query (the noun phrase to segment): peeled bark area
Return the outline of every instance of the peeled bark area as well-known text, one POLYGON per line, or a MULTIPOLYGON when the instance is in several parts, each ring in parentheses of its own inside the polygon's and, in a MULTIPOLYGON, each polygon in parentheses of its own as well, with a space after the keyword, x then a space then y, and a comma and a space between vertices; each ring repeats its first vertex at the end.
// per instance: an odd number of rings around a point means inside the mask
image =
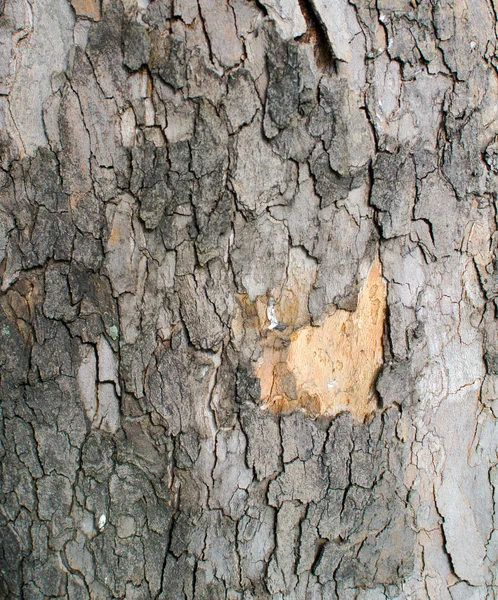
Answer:
POLYGON ((498 594, 497 471, 498 365, 496 211, 498 164, 496 5, 490 1, 392 0, 152 0, 0 0, 0 598, 255 600, 492 599, 498 594))
MULTIPOLYGON (((323 324, 302 326, 287 336, 268 336, 255 373, 260 383, 262 401, 277 411, 282 412, 300 408, 315 415, 332 416, 348 410, 355 419, 362 420, 377 409, 377 404, 374 392, 375 381, 383 362, 383 349, 382 342, 385 324, 386 286, 382 277, 380 264, 377 260, 371 267, 363 289, 359 292, 357 309, 353 312, 339 309, 324 318, 323 324)), ((288 330, 290 324, 282 322, 281 328, 276 315, 285 318, 297 302, 298 290, 285 289, 286 294, 272 313, 270 304, 270 317, 277 319, 266 328, 288 330)), ((302 304, 307 305, 307 296, 302 304)))

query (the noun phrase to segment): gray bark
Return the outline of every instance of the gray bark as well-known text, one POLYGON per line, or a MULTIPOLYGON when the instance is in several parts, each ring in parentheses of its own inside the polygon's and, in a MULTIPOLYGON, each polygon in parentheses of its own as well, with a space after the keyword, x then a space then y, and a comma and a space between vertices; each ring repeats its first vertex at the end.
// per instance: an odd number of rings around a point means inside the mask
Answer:
POLYGON ((496 0, 229 0, 70 0, 0 0, 0 398, 0 598, 255 599, 495 599, 498 595, 498 469, 498 341, 496 313, 496 201, 498 188, 496 0))

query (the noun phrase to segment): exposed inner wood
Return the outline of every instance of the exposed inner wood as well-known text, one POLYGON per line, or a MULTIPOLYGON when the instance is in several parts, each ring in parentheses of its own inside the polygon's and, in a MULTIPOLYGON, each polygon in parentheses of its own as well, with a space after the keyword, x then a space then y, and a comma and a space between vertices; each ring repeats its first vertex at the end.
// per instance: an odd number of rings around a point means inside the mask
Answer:
MULTIPOLYGON (((386 285, 382 277, 380 261, 376 260, 373 264, 359 296, 357 310, 350 312, 338 309, 327 317, 320 326, 299 325, 289 334, 275 330, 269 331, 262 339, 263 352, 256 365, 255 375, 260 381, 262 402, 277 412, 301 408, 317 415, 332 415, 349 410, 356 419, 362 420, 376 408, 374 383, 383 361, 383 349, 382 340, 386 315, 386 285)), ((301 311, 287 310, 283 304, 288 303, 291 295, 288 290, 275 305, 275 314, 280 321, 285 311, 287 317, 292 317, 287 322, 287 331, 293 327, 293 315, 301 317, 301 311)), ((294 294, 296 305, 302 304, 298 300, 304 290, 295 289, 294 294)))

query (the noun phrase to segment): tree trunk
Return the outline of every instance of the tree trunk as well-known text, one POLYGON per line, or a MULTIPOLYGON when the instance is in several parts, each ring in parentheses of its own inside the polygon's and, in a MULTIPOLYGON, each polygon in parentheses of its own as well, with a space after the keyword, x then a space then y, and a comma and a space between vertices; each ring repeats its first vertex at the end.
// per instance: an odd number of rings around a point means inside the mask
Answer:
POLYGON ((0 0, 0 42, 0 232, 1 499, 0 598, 253 599, 493 599, 498 597, 498 491, 498 332, 496 318, 496 197, 498 186, 496 0, 121 0, 0 0))

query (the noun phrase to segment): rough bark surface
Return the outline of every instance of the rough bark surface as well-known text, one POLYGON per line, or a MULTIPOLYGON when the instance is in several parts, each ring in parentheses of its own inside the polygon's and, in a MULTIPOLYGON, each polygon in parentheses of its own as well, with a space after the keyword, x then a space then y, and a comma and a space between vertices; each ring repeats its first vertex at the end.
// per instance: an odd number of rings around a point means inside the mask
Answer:
POLYGON ((139 0, 0 0, 0 397, 0 598, 44 598, 372 600, 382 599, 489 600, 498 597, 498 365, 496 211, 498 184, 498 50, 496 46, 497 0, 139 0), (384 316, 383 365, 372 390, 359 365, 357 382, 333 409, 320 403, 306 381, 317 383, 316 368, 332 397, 340 360, 326 353, 328 334, 339 354, 363 365, 361 294, 373 265, 380 264, 387 289, 387 306, 377 290, 378 315, 384 316), (355 344, 325 324, 344 313, 355 344), (305 369, 301 330, 316 351, 305 369))

